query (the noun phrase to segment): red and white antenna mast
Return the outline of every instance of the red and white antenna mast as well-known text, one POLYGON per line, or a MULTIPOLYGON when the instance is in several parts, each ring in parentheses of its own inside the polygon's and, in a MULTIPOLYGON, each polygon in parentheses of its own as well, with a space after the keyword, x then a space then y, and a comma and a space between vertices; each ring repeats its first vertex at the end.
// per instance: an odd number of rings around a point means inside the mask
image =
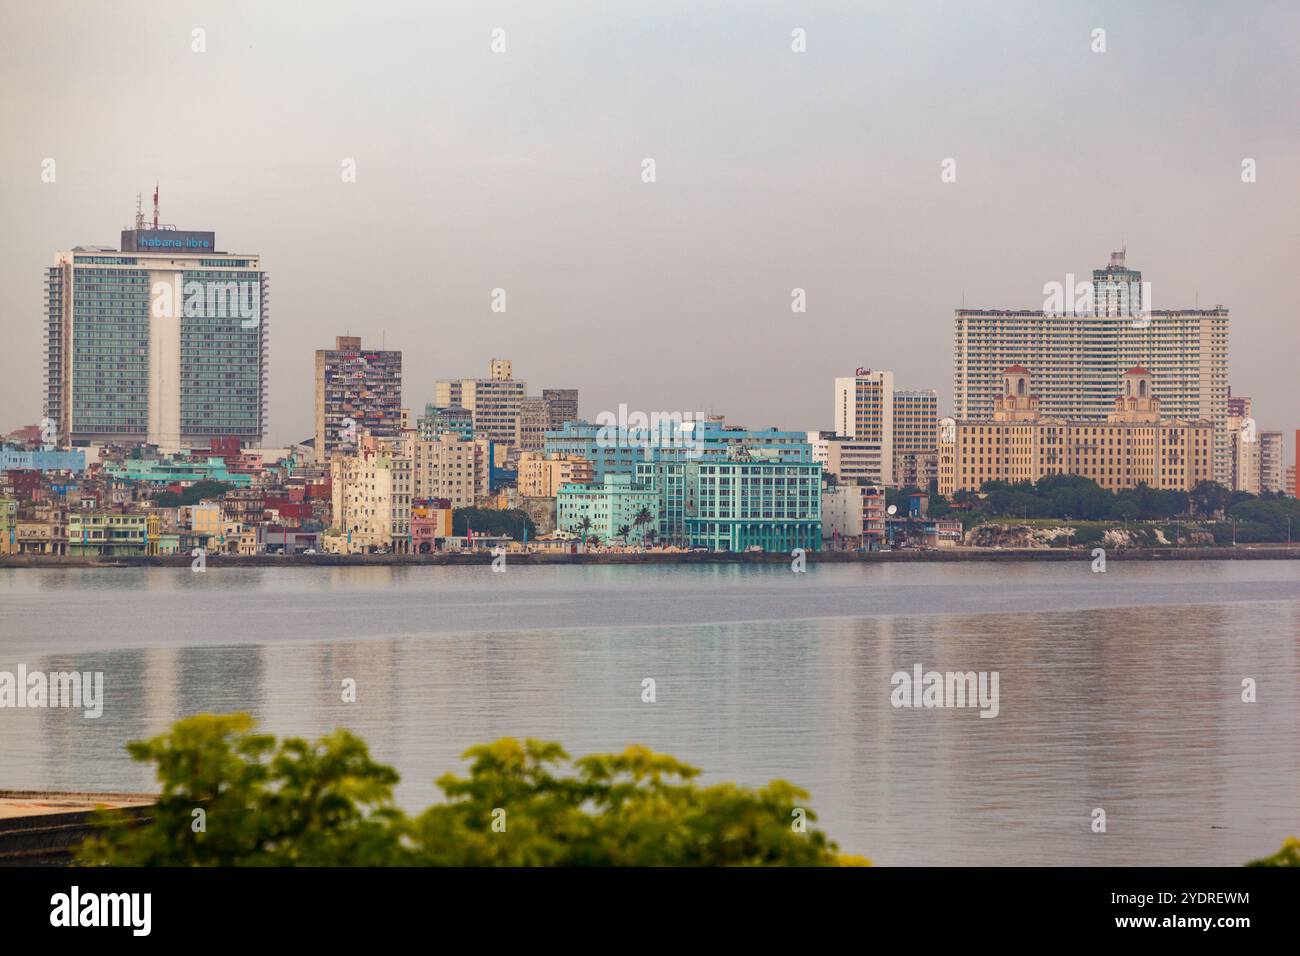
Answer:
POLYGON ((158 184, 156 184, 153 199, 153 228, 155 231, 159 229, 159 191, 158 184))

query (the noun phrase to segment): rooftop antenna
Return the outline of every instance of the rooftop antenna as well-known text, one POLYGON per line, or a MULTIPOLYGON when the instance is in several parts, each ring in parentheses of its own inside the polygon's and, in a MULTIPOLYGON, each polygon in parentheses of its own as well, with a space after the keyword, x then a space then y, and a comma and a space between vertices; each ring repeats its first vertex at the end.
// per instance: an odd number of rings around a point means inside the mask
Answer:
POLYGON ((137 198, 135 220, 135 230, 143 230, 144 226, 144 218, 142 208, 142 194, 137 192, 137 198))
POLYGON ((156 182, 153 198, 153 228, 155 231, 159 229, 159 188, 156 182))

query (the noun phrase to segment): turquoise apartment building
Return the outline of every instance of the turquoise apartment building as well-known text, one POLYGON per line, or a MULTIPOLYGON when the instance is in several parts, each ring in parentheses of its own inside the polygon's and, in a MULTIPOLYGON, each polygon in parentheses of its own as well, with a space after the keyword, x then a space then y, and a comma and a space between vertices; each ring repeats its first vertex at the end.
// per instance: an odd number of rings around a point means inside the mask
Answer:
POLYGON ((627 527, 627 543, 644 543, 647 530, 657 530, 659 526, 659 494, 652 486, 636 482, 630 474, 607 474, 599 484, 563 484, 557 494, 557 529, 574 534, 583 534, 582 522, 585 517, 591 519, 586 535, 595 535, 605 542, 622 537, 620 529, 627 527), (638 524, 636 519, 644 508, 652 520, 638 524))
POLYGON ((659 535, 663 543, 728 551, 743 551, 753 546, 770 552, 788 552, 796 548, 819 550, 822 545, 821 496, 821 465, 815 462, 784 460, 773 453, 764 458, 742 452, 730 458, 704 458, 700 460, 644 462, 636 467, 636 482, 653 488, 658 498, 659 535))

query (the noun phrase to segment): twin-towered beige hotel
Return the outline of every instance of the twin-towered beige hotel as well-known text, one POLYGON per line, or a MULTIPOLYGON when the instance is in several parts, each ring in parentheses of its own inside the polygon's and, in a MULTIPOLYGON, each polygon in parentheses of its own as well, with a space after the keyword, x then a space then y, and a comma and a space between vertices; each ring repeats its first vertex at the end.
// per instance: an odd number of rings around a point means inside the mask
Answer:
POLYGON ((1209 420, 1161 419, 1160 400, 1153 394, 1153 374, 1139 365, 1123 374, 1122 386, 1104 422, 1040 416, 1040 398, 1034 393, 1030 369, 1018 364, 1004 370, 1001 393, 994 397, 992 419, 943 419, 939 428, 939 493, 949 496, 960 490, 977 491, 988 481, 1033 482, 1051 475, 1076 475, 1091 479, 1107 490, 1116 491, 1144 484, 1158 490, 1192 490, 1199 481, 1213 480, 1215 428, 1209 420))

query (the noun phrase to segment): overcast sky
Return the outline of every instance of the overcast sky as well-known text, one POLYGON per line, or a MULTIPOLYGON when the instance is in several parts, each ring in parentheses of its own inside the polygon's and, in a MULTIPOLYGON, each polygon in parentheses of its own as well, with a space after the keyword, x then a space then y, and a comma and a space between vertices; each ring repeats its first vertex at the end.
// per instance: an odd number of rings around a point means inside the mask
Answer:
POLYGON ((1253 396, 1260 428, 1300 426, 1296 282, 1300 235, 1300 4, 1292 2, 708 2, 353 2, 88 3, 0 0, 0 342, 0 431, 40 419, 43 268, 74 244, 116 244, 140 194, 161 185, 163 221, 216 232, 220 249, 261 254, 272 281, 269 444, 305 438, 312 430, 312 352, 345 332, 404 351, 404 403, 422 409, 439 377, 485 376, 490 356, 509 357, 531 388, 579 387, 585 416, 626 403, 632 409, 718 412, 749 426, 832 427, 832 379, 859 366, 894 369, 897 387, 939 389, 943 412, 951 408, 954 307, 1042 308, 1042 284, 1103 266, 1122 242, 1162 308, 1228 305, 1233 392, 1253 396), (792 288, 807 289, 808 313, 791 314, 792 288), (1257 183, 1240 181, 1244 157, 1257 160, 1257 183), (492 289, 506 289, 507 313, 490 311, 492 289), (957 182, 941 183, 941 162, 956 159, 957 182), (343 159, 356 159, 356 183, 341 181, 343 159), (791 51, 793 29, 806 30, 806 53, 791 51), (41 182, 44 158, 56 160, 57 181, 41 182), (493 28, 505 30, 505 53, 491 52, 493 28), (645 157, 655 159, 657 182, 641 181, 645 157), (1106 52, 1092 52, 1094 28, 1105 29, 1106 52), (206 52, 192 52, 194 28, 205 30, 206 52))

